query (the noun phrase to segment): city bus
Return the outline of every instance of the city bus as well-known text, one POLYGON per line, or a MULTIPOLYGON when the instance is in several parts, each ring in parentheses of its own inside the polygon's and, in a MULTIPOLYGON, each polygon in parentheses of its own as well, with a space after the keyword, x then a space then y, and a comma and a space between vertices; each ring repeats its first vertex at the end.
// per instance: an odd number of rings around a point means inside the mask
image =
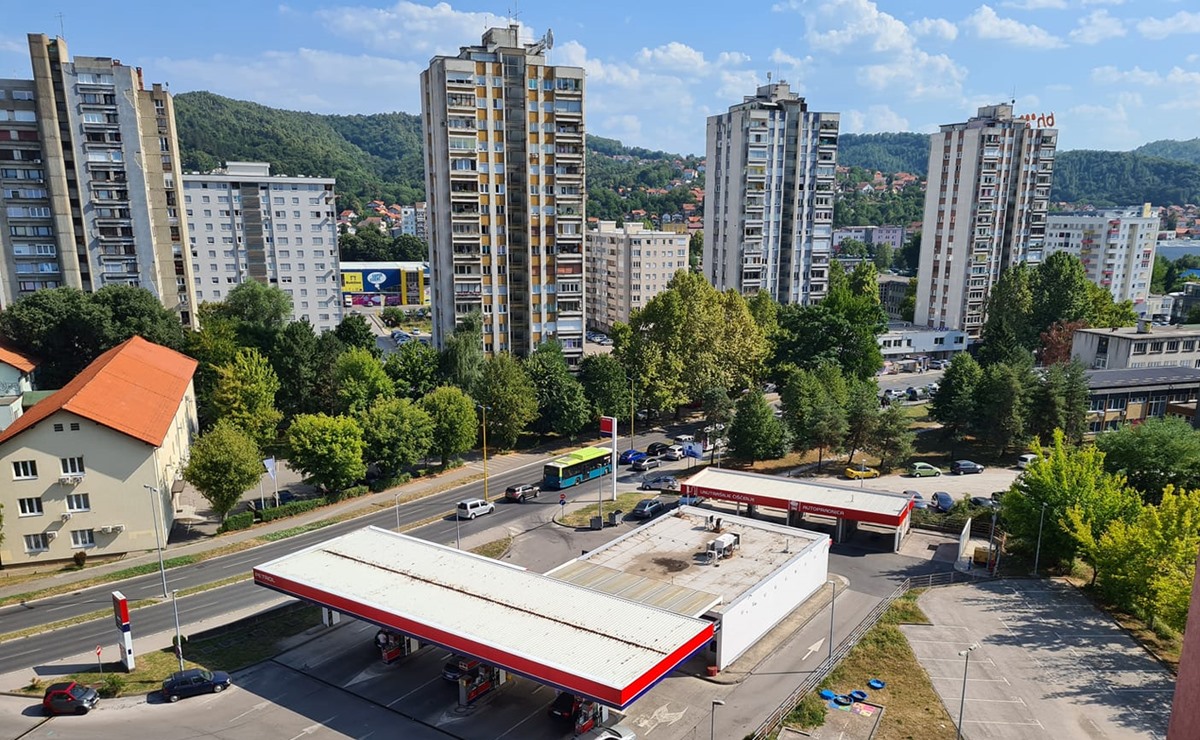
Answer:
POLYGON ((612 448, 596 446, 580 449, 559 457, 548 463, 544 467, 542 487, 546 489, 563 489, 612 473, 612 448))

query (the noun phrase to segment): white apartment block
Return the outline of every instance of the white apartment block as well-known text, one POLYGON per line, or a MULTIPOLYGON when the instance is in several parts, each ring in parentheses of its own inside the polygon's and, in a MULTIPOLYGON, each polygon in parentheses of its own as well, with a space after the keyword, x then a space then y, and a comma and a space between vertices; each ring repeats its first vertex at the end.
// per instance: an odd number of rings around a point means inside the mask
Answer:
POLYGON ((1005 268, 1023 261, 1038 262, 1042 257, 1057 135, 1056 128, 1035 129, 1031 122, 1014 118, 1011 104, 980 107, 976 116, 964 123, 942 125, 938 133, 932 134, 914 321, 931 327, 965 330, 972 339, 978 338, 984 324, 989 291, 1005 268))
POLYGON ((178 148, 172 99, 164 85, 143 86, 142 70, 110 58, 69 56, 65 40, 32 33, 27 36, 33 80, 0 80, 0 310, 36 290, 66 286, 91 292, 111 284, 140 286, 149 290, 188 327, 194 325, 191 267, 182 252, 188 236, 178 211, 178 148))
POLYGON ((1082 261, 1089 280, 1109 291, 1116 302, 1131 300, 1136 311, 1141 313, 1149 293, 1157 237, 1160 221, 1150 203, 1139 207, 1094 211, 1053 213, 1048 215, 1044 256, 1061 251, 1074 255, 1082 261))
POLYGON ((271 175, 268 162, 228 162, 226 168, 205 174, 185 174, 183 180, 196 299, 200 301, 219 302, 235 287, 249 279, 280 288, 292 298, 294 320, 309 320, 318 333, 335 328, 341 320, 342 303, 338 259, 334 179, 271 175))
POLYGON ((628 323, 632 312, 642 308, 655 296, 667 288, 669 282, 678 271, 688 269, 688 234, 648 230, 641 223, 629 222, 620 227, 613 221, 600 221, 597 229, 587 231, 586 240, 588 324, 607 333, 616 322, 628 323))
POLYGON ((551 39, 522 44, 515 26, 486 30, 481 45, 463 47, 457 56, 435 56, 421 78, 434 344, 440 348, 462 317, 475 310, 482 313, 484 350, 489 354, 506 351, 523 357, 546 340, 559 340, 569 364, 575 365, 582 356, 585 312, 583 250, 586 188, 584 174, 584 69, 546 64, 545 51, 551 39))
POLYGON ((423 240, 427 240, 427 208, 425 202, 418 202, 413 205, 401 205, 401 217, 399 227, 399 234, 415 236, 423 240))
POLYGON ((707 166, 704 226, 705 239, 704 270, 709 281, 720 290, 733 289, 748 295, 764 290, 782 303, 810 303, 818 301, 828 292, 828 274, 832 250, 832 227, 839 114, 810 112, 804 99, 791 91, 786 81, 758 87, 756 94, 707 120, 707 166))

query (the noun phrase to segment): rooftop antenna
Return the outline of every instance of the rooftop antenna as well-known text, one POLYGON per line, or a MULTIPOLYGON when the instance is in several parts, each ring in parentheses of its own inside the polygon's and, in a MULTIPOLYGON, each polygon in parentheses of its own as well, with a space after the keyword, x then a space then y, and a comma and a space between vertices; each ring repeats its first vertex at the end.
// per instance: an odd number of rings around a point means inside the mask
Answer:
POLYGON ((60 26, 60 39, 65 39, 65 35, 64 14, 60 11, 57 15, 60 26))

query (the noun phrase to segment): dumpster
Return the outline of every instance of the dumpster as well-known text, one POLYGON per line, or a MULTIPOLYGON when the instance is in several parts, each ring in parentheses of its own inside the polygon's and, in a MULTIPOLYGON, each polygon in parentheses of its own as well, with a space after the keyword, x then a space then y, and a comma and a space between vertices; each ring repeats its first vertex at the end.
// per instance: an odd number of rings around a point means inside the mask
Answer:
POLYGON ((608 518, 608 526, 616 526, 620 523, 623 512, 619 509, 613 511, 609 513, 608 518))

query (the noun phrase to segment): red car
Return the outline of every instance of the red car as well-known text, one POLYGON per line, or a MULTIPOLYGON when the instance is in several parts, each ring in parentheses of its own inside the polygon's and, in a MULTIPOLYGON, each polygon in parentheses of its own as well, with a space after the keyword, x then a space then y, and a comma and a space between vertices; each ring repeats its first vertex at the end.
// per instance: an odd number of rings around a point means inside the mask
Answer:
POLYGON ((85 714, 98 705, 99 695, 96 689, 82 685, 72 681, 52 684, 46 690, 42 701, 43 708, 48 715, 71 714, 85 714))

